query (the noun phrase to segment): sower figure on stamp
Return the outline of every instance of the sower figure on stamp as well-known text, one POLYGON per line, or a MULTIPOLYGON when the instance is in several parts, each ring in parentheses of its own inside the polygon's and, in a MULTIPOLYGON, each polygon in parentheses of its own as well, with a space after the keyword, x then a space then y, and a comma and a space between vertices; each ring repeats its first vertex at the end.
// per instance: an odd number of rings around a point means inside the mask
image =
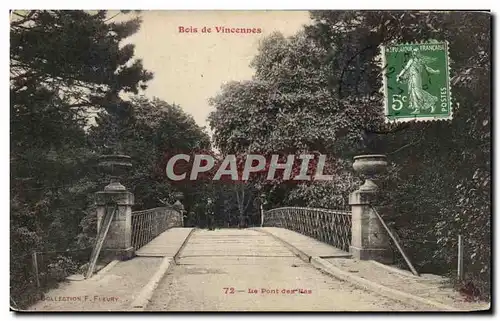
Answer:
POLYGON ((440 70, 434 70, 427 65, 437 59, 435 58, 423 56, 418 49, 414 49, 411 54, 412 56, 401 72, 400 72, 396 78, 398 82, 407 83, 408 87, 409 101, 409 109, 414 110, 411 114, 419 114, 421 109, 426 110, 430 109, 433 114, 438 97, 434 96, 427 92, 422 87, 422 77, 421 75, 424 69, 431 74, 439 74, 440 70))

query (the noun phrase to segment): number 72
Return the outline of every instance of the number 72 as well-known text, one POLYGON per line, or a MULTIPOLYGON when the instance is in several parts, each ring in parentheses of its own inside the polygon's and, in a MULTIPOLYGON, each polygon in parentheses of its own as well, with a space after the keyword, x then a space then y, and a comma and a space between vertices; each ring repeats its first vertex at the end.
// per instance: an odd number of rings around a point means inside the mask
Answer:
POLYGON ((223 290, 225 290, 225 294, 233 294, 235 293, 235 289, 233 287, 227 288, 229 287, 224 287, 223 290))
POLYGON ((406 95, 402 95, 396 94, 392 96, 393 104, 392 102, 391 108, 396 111, 398 111, 402 109, 404 101, 405 103, 407 99, 407 97, 406 95))

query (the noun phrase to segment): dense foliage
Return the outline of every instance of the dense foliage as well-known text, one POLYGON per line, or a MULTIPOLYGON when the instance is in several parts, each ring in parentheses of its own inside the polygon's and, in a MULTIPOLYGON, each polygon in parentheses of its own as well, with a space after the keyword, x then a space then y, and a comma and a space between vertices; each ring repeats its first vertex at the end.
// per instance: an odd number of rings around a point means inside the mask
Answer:
POLYGON ((106 11, 14 11, 11 23, 10 129, 11 133, 11 305, 24 308, 42 291, 76 270, 81 262, 87 260, 96 227, 93 194, 108 182, 96 167, 96 158, 103 153, 122 152, 133 157, 133 170, 123 183, 135 194, 136 210, 159 206, 172 201, 174 192, 182 191, 187 212, 186 225, 207 227, 259 225, 259 208, 262 203, 267 207, 290 205, 345 208, 348 194, 360 184, 360 179, 352 173, 352 156, 362 153, 384 153, 391 162, 389 172, 380 183, 383 193, 383 216, 397 232, 420 272, 453 274, 456 264, 456 241, 459 234, 465 238, 466 279, 462 284, 472 294, 488 295, 490 282, 491 228, 491 178, 490 15, 481 13, 465 12, 390 12, 320 11, 311 13, 312 23, 288 39, 277 32, 264 39, 251 65, 256 71, 252 80, 227 83, 211 102, 215 109, 208 119, 219 154, 211 150, 209 136, 178 106, 138 95, 153 76, 134 55, 134 45, 121 45, 122 40, 137 32, 140 26, 139 18, 118 23, 107 17, 106 11), (382 114, 381 75, 386 71, 379 65, 379 45, 394 42, 412 42, 429 39, 449 41, 454 108, 453 121, 386 124, 382 114), (279 178, 267 182, 260 174, 239 182, 206 180, 171 182, 165 178, 165 163, 175 152, 193 155, 197 152, 213 155, 218 167, 226 154, 238 154, 240 173, 242 159, 250 153, 287 155, 303 153, 327 155, 328 173, 334 174, 334 181, 292 184, 279 178), (40 273, 46 281, 37 289, 31 265, 33 250, 39 252, 40 273), (124 94, 132 95, 130 100, 123 100, 124 94))
POLYGON ((137 200, 136 209, 143 209, 162 205, 162 201, 172 201, 171 193, 176 190, 157 177, 158 165, 165 150, 173 147, 190 149, 196 146, 209 147, 209 138, 181 108, 155 99, 150 101, 139 96, 127 102, 121 99, 123 93, 138 94, 152 77, 152 73, 144 69, 140 59, 134 59, 134 45, 120 45, 122 40, 137 32, 141 22, 138 18, 118 23, 107 17, 107 12, 65 11, 14 11, 11 26, 11 97, 10 114, 11 148, 10 152, 11 170, 11 306, 21 309, 36 300, 43 291, 76 270, 81 262, 88 260, 96 227, 96 223, 93 193, 101 189, 107 182, 96 166, 97 156, 109 152, 126 152, 133 157, 133 170, 125 185, 133 188, 137 200), (36 286, 32 256, 34 250, 37 254, 40 289, 36 286))
POLYGON ((348 193, 358 186, 351 170, 352 155, 363 153, 380 153, 388 155, 391 164, 389 173, 382 182, 384 216, 397 231, 420 271, 452 274, 456 266, 457 238, 460 233, 464 238, 466 279, 463 283, 470 294, 488 295, 490 286, 491 174, 490 25, 491 17, 488 13, 468 12, 434 12, 319 11, 310 13, 313 23, 288 39, 276 33, 265 39, 252 63, 256 74, 251 81, 227 83, 212 101, 215 110, 209 117, 216 145, 225 153, 248 151, 301 152, 318 151, 332 156, 338 173, 329 184, 315 184, 279 191, 270 189, 266 191, 270 206, 295 204, 326 207, 338 207, 344 204, 348 193), (384 122, 382 96, 380 92, 382 76, 388 70, 380 63, 380 44, 423 41, 430 39, 449 42, 454 112, 452 121, 393 124, 384 122))

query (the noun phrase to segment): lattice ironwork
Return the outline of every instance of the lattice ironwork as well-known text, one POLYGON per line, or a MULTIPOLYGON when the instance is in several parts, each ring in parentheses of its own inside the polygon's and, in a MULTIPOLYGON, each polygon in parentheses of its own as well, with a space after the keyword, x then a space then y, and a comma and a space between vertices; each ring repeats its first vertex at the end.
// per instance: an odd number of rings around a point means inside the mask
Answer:
MULTIPOLYGON (((173 226, 172 221, 172 216, 177 216, 180 223, 183 214, 173 208, 167 208, 163 207, 161 208, 155 208, 147 210, 135 212, 132 213, 132 245, 136 251, 140 248, 168 229, 168 228, 173 226)), ((181 224, 173 224, 177 226, 181 224)))
POLYGON ((332 245, 347 252, 351 243, 351 235, 352 217, 349 211, 329 209, 294 207, 283 207, 270 210, 264 212, 263 226, 269 226, 286 228, 314 238, 321 241, 332 245))

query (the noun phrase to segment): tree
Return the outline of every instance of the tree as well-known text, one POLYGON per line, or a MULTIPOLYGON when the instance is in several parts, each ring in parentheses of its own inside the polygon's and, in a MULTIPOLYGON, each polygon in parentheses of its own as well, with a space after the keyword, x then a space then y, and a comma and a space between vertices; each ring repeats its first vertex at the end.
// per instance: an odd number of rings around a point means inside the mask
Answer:
POLYGON ((23 259, 30 256, 32 251, 63 250, 77 246, 76 237, 80 231, 79 222, 92 208, 91 192, 96 191, 97 183, 93 161, 95 155, 87 139, 86 130, 92 110, 106 110, 110 113, 120 112, 119 108, 125 106, 118 95, 124 92, 137 93, 153 75, 144 69, 140 60, 133 59, 134 51, 133 45, 120 46, 120 41, 138 31, 140 19, 117 23, 106 21, 106 11, 94 13, 83 11, 45 10, 25 11, 14 11, 11 23, 10 77, 11 189, 11 258, 12 294, 21 306, 28 303, 28 298, 33 298, 33 286, 23 273, 31 266, 23 259))
MULTIPOLYGON (((131 99, 130 103, 131 109, 120 137, 120 143, 122 151, 132 157, 133 163, 132 171, 124 183, 131 188, 136 200, 136 209, 146 209, 162 205, 159 199, 168 198, 174 191, 182 191, 185 195, 186 204, 192 204, 200 201, 192 199, 201 185, 193 185, 188 182, 181 184, 169 181, 165 175, 166 163, 169 157, 178 153, 190 153, 194 150, 206 149, 210 148, 210 138, 203 128, 199 127, 191 116, 186 114, 179 105, 171 105, 157 98, 151 99, 140 96, 131 99)), ((97 124, 90 129, 89 133, 95 150, 104 150, 108 140, 108 133, 113 130, 115 123, 115 118, 107 114, 102 114, 97 120, 97 124)))
POLYGON ((50 90, 52 95, 69 99, 71 108, 106 106, 109 99, 119 99, 116 95, 122 91, 134 93, 146 88, 145 83, 152 78, 152 73, 143 69, 142 60, 133 60, 134 45, 130 44, 120 47, 121 41, 138 31, 141 20, 137 18, 122 23, 106 22, 106 11, 102 10, 95 14, 84 11, 48 10, 31 10, 26 12, 13 12, 14 18, 11 24, 11 94, 15 108, 28 101, 41 89, 50 90))
POLYGON ((393 217, 407 240, 438 242, 438 247, 430 248, 419 243, 407 244, 414 252, 423 268, 436 268, 440 265, 451 269, 455 258, 457 234, 468 234, 467 248, 470 252, 466 265, 469 272, 468 281, 472 279, 484 295, 489 293, 490 232, 491 180, 490 143, 491 103, 489 90, 490 76, 490 14, 474 12, 347 12, 312 12, 315 23, 305 31, 325 48, 332 48, 348 54, 330 56, 333 63, 359 76, 353 77, 346 70, 338 80, 342 84, 351 82, 345 96, 361 111, 364 103, 355 97, 370 94, 381 99, 375 92, 380 88, 381 77, 377 77, 378 45, 392 42, 408 42, 432 39, 449 41, 452 76, 452 98, 456 104, 452 122, 415 123, 390 129, 383 124, 372 122, 360 125, 366 130, 366 151, 387 153, 396 166, 386 185, 394 213, 400 216, 393 217))
POLYGON ((329 88, 329 76, 331 65, 322 63, 327 60, 327 51, 321 48, 302 33, 287 39, 280 34, 275 32, 260 44, 258 55, 253 60, 251 66, 255 68, 255 77, 250 81, 228 83, 222 87, 221 93, 210 101, 216 110, 209 115, 210 126, 214 129, 214 141, 223 152, 244 151, 268 153, 277 151, 288 152, 314 150, 324 153, 334 153, 340 151, 359 135, 350 126, 351 118, 358 116, 347 110, 342 110, 336 99, 337 93, 329 88))
MULTIPOLYGON (((288 39, 276 32, 263 40, 251 64, 255 71, 255 76, 251 81, 230 83, 222 87, 221 93, 210 101, 216 110, 209 115, 210 126, 214 129, 214 142, 223 151, 242 151, 257 152, 267 155, 275 153, 290 154, 300 154, 317 153, 326 154, 331 163, 348 167, 348 163, 338 161, 339 156, 348 155, 357 149, 362 134, 361 129, 351 125, 364 115, 355 113, 350 105, 339 103, 338 92, 331 87, 331 72, 333 65, 328 61, 330 53, 302 31, 288 39)), ((324 201, 323 188, 316 184, 305 184, 297 190, 289 184, 281 184, 279 180, 265 187, 269 205, 302 204, 310 193, 296 194, 306 189, 313 191, 317 189, 317 198, 307 198, 312 204, 317 204, 320 199, 324 201)), ((341 181, 326 183, 332 195, 330 206, 345 206, 343 199, 350 188, 342 189, 337 188, 346 185, 341 181)))
MULTIPOLYGON (((466 264, 470 272, 469 278, 486 296, 489 290, 491 178, 490 143, 491 122, 489 85, 490 81, 490 14, 474 12, 351 11, 319 11, 310 13, 314 22, 289 39, 275 33, 262 43, 252 65, 257 72, 251 81, 227 84, 212 102, 215 108, 209 119, 214 130, 215 143, 224 151, 303 151, 314 150, 334 156, 338 168, 344 170, 336 174, 337 183, 353 180, 350 168, 352 156, 359 153, 387 153, 391 162, 390 172, 383 184, 386 204, 393 208, 383 213, 399 233, 421 270, 430 271, 453 270, 456 249, 456 235, 467 232, 470 255, 466 264), (430 39, 449 42, 453 100, 455 104, 452 122, 385 123, 383 114, 382 76, 389 68, 380 65, 380 45, 396 42, 424 41, 430 39)), ((331 203, 324 202, 325 185, 302 186, 295 189, 284 189, 272 196, 274 206, 281 206, 287 199, 311 206, 340 206, 332 196, 331 203)), ((334 186, 343 184, 330 184, 328 190, 335 191, 334 186)), ((340 195, 347 195, 347 187, 340 195)))

